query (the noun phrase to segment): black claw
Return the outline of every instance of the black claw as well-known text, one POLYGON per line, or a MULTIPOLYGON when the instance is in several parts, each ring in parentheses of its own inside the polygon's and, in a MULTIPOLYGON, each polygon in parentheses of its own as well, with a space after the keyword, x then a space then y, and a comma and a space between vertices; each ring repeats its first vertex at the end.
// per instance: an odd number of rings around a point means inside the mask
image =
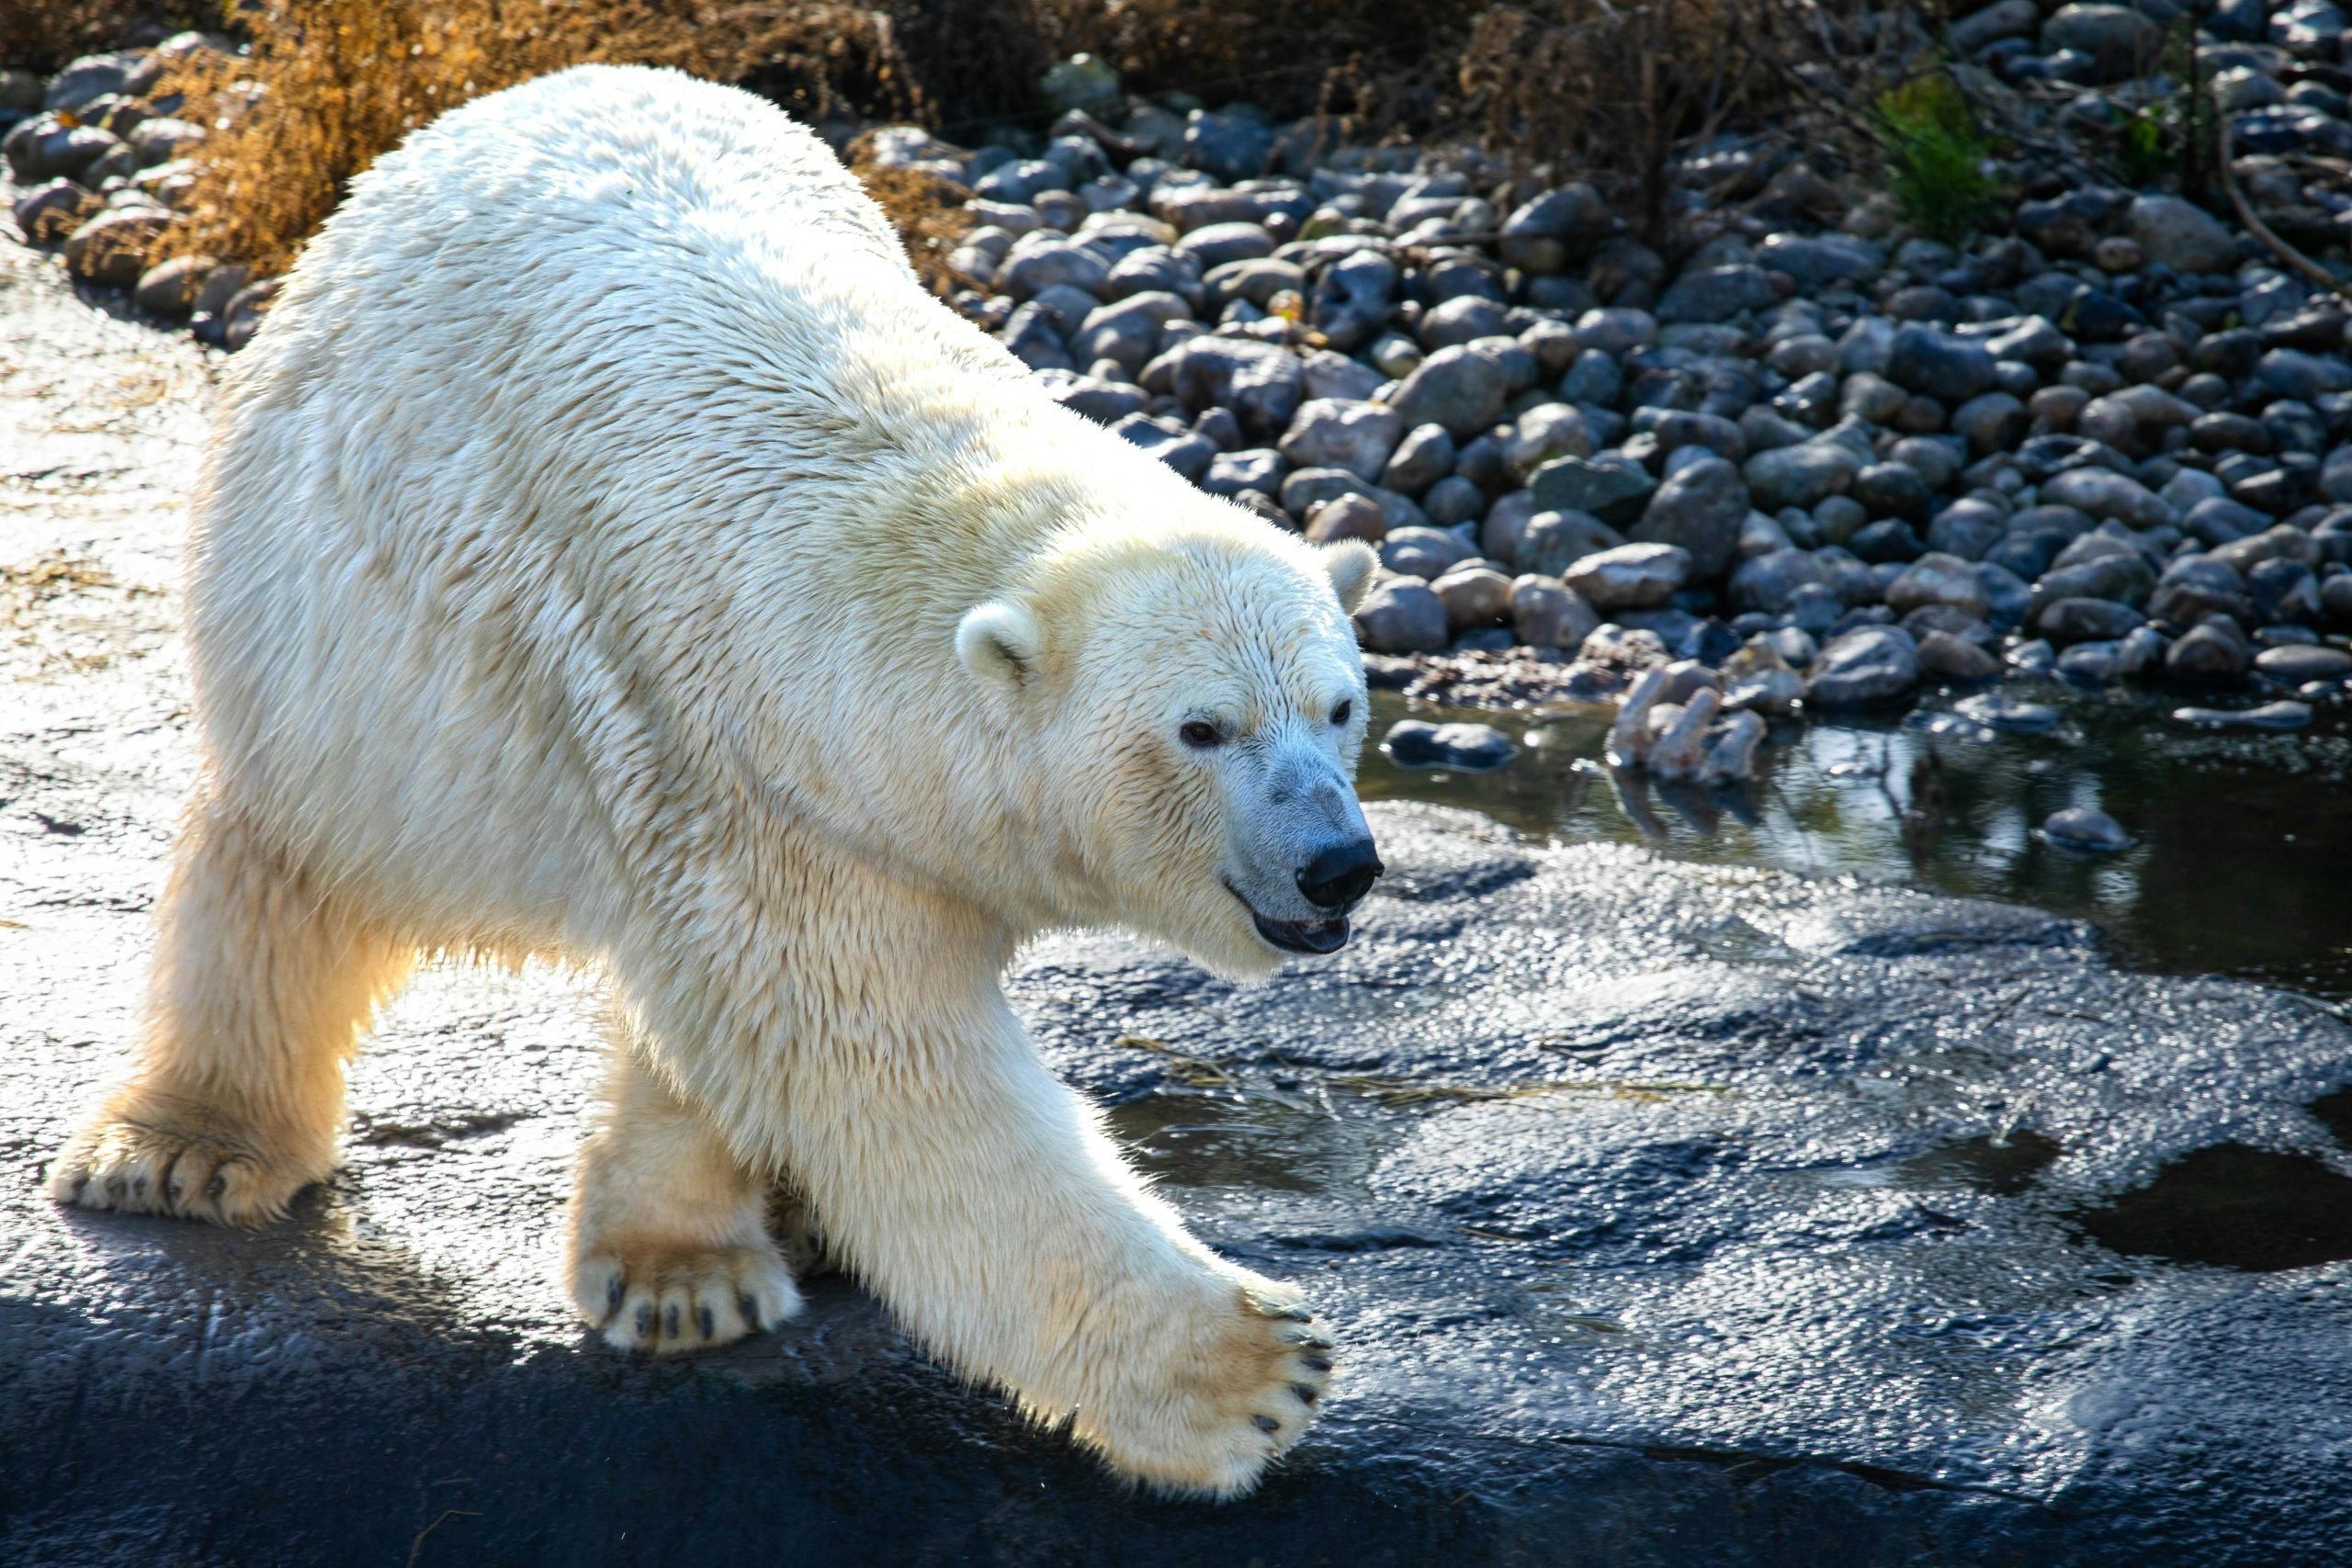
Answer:
POLYGON ((225 1171, 216 1171, 208 1183, 206 1189, 207 1199, 217 1200, 224 1195, 227 1183, 225 1171))
POLYGON ((619 1311, 625 1293, 625 1278, 616 1272, 608 1284, 606 1311, 605 1316, 607 1321, 619 1311))
POLYGON ((1292 1342, 1298 1348, 1316 1351, 1327 1351, 1335 1348, 1332 1342, 1318 1337, 1306 1337, 1292 1342))
POLYGON ((1320 1373, 1329 1373, 1332 1369, 1333 1363, 1327 1358, 1317 1356, 1301 1357, 1301 1364, 1309 1371, 1320 1373))
POLYGON ((673 1304, 665 1309, 664 1317, 664 1334, 666 1338, 676 1339, 680 1336, 681 1310, 678 1305, 673 1304))
POLYGON ((1312 1404, 1317 1397, 1318 1391, 1310 1385, 1300 1383, 1291 1385, 1291 1392, 1304 1404, 1312 1404))
POLYGON ((125 1196, 126 1190, 125 1182, 119 1175, 109 1177, 107 1183, 107 1190, 109 1196, 119 1201, 125 1196))
POLYGON ((149 1187, 149 1178, 142 1174, 132 1182, 132 1193, 142 1200, 146 1197, 149 1187))
POLYGON ((640 1340, 650 1338, 652 1327, 654 1312, 652 1305, 649 1303, 640 1304, 636 1316, 636 1332, 640 1340))
POLYGON ((698 1325, 702 1337, 707 1341, 716 1338, 716 1326, 714 1309, 704 1305, 698 1312, 698 1325))
POLYGON ((756 1333, 762 1326, 758 1303, 752 1295, 746 1293, 739 1297, 739 1309, 749 1329, 756 1333))
POLYGON ((1257 1415, 1252 1416, 1252 1422, 1261 1432, 1272 1434, 1279 1430, 1281 1423, 1274 1417, 1264 1415, 1257 1415))

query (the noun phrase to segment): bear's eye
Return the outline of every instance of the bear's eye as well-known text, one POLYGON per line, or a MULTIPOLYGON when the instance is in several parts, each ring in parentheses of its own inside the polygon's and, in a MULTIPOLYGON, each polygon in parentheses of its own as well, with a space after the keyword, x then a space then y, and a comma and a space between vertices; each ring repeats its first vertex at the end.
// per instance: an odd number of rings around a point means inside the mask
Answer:
POLYGON ((1224 736, 1216 725, 1207 721, 1194 720, 1183 724, 1180 730, 1180 737, 1187 746, 1199 750, 1214 749, 1223 743, 1224 736))
POLYGON ((1330 716, 1330 722, 1335 726, 1343 726, 1350 722, 1352 713, 1352 699, 1341 701, 1334 709, 1330 716))

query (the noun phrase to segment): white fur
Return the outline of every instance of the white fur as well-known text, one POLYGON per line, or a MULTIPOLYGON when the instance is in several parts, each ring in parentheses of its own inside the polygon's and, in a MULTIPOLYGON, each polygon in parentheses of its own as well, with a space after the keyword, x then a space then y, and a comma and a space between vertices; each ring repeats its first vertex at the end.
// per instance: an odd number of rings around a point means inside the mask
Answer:
POLYGON ((1168 939, 1228 975, 1264 976, 1277 962, 1241 900, 1279 920, 1311 917, 1291 880, 1303 844, 1354 824, 1351 781, 1366 705, 1343 601, 1369 584, 1367 551, 1320 551, 1186 485, 1159 462, 1050 402, 1001 347, 922 293, 883 218, 815 137, 754 97, 667 73, 585 66, 472 103, 428 127, 357 181, 231 374, 197 512, 190 624, 208 768, 167 899, 149 1027, 131 1075, 51 1172, 62 1198, 253 1222, 332 1162, 344 1053, 419 949, 559 953, 607 967, 622 991, 610 1111, 585 1159, 574 1214, 574 1294, 616 1342, 669 1348, 721 1340, 797 1310, 756 1200, 773 1179, 804 1192, 831 1247, 942 1357, 1073 1430, 1124 1474, 1170 1488, 1231 1495, 1304 1428, 1329 1365, 1289 1291, 1217 1260, 1131 1175, 1089 1106, 1044 1071, 998 986, 1013 951, 1046 926, 1114 921, 1168 939), (1177 739, 1196 716, 1231 738, 1207 752, 1177 739))

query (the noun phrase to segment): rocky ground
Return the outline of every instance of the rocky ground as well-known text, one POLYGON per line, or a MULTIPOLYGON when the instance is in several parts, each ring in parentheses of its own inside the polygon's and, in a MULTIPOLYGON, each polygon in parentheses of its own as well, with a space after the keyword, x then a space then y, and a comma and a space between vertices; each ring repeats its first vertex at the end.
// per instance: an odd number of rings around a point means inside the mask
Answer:
POLYGON ((2028 910, 1657 857, 1625 846, 1538 847, 1464 813, 1385 803, 1370 808, 1390 869, 1346 953, 1246 992, 1114 934, 1042 943, 1012 976, 1014 999, 1057 1068, 1109 1104, 1116 1131, 1214 1246, 1310 1288, 1347 1348, 1327 1417, 1253 1499, 1226 1508, 1142 1500, 926 1361, 850 1283, 819 1280, 806 1320, 705 1359, 656 1365, 613 1355, 571 1320, 558 1281, 560 1211, 599 1069, 586 990, 554 974, 433 969, 390 1013, 354 1069, 346 1168, 283 1224, 254 1235, 53 1207, 37 1178, 133 1027, 153 897, 192 761, 175 588, 181 513, 210 390, 198 348, 105 311, 24 252, 0 253, 0 1560, 26 1564, 906 1562, 1780 1564, 2328 1563, 2352 1529, 2352 1028, 2275 989, 2119 971, 2083 926, 2028 910))

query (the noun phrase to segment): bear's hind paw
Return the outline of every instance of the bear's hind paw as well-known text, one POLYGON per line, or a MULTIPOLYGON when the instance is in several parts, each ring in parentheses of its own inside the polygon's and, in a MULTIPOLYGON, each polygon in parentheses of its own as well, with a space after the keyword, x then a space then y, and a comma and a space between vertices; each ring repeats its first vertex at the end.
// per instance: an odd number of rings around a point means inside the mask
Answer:
POLYGON ((770 1245, 696 1247, 603 1246, 582 1257, 573 1269, 572 1292, 576 1308, 608 1344, 618 1349, 672 1355, 717 1348, 797 1316, 805 1303, 782 1258, 770 1245))

